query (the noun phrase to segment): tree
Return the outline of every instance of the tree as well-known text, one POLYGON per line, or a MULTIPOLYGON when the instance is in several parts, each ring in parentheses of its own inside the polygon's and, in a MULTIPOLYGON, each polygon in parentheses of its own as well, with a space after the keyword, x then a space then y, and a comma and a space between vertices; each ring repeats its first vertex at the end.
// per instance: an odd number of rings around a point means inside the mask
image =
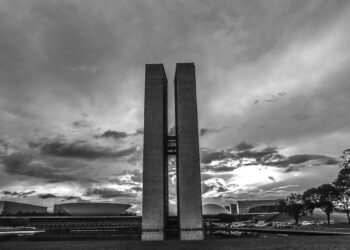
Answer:
POLYGON ((350 167, 345 167, 340 170, 337 177, 333 183, 333 185, 337 188, 340 195, 339 199, 340 205, 341 203, 343 210, 346 212, 348 220, 349 224, 350 222, 350 210, 349 212, 350 206, 350 167))
POLYGON ((283 213, 287 213, 287 207, 286 200, 284 199, 279 199, 278 201, 277 210, 278 212, 283 213))
POLYGON ((300 194, 293 193, 289 195, 284 199, 281 199, 278 201, 279 203, 278 207, 280 212, 284 212, 291 216, 295 219, 295 224, 298 225, 300 217, 306 215, 306 210, 302 199, 302 195, 300 194))
POLYGON ((320 195, 320 198, 318 206, 321 210, 325 212, 327 216, 328 226, 330 223, 330 215, 334 210, 335 206, 335 202, 338 200, 340 195, 338 189, 333 186, 334 185, 328 184, 324 184, 320 186, 317 189, 320 195))
POLYGON ((350 168, 350 149, 345 150, 343 151, 341 156, 342 160, 340 164, 340 168, 350 168))
POLYGON ((317 205, 319 198, 316 188, 310 188, 303 193, 302 198, 303 202, 307 212, 311 214, 312 215, 314 210, 317 206, 317 205))
POLYGON ((338 189, 334 186, 330 184, 324 184, 316 188, 311 188, 304 192, 303 196, 303 200, 305 200, 311 204, 310 206, 313 206, 321 209, 326 215, 328 224, 330 224, 330 215, 334 210, 335 206, 335 202, 339 201, 340 194, 338 189))

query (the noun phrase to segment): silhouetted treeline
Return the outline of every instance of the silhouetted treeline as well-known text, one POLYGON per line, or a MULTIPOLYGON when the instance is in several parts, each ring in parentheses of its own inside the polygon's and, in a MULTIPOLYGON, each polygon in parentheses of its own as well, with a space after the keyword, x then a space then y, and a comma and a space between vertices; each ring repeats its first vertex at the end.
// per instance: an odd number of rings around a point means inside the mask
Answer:
POLYGON ((340 164, 340 170, 336 179, 331 183, 323 184, 319 186, 308 189, 302 194, 292 193, 285 198, 279 200, 278 211, 287 213, 295 219, 296 224, 298 224, 300 217, 305 215, 308 213, 312 215, 315 208, 321 209, 326 215, 328 224, 330 224, 330 215, 336 210, 342 211, 347 214, 348 222, 350 223, 349 207, 350 205, 350 149, 348 149, 343 151, 341 156, 342 160, 340 164))

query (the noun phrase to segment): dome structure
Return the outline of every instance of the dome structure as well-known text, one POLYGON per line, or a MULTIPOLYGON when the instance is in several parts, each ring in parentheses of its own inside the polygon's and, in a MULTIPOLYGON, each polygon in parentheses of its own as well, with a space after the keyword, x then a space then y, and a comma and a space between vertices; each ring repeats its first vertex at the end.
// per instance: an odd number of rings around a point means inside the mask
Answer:
POLYGON ((108 203, 65 203, 63 204, 55 204, 54 207, 54 213, 59 214, 61 214, 73 216, 117 216, 126 213, 126 210, 130 208, 132 206, 128 204, 108 203))
POLYGON ((207 215, 224 214, 230 214, 230 212, 228 210, 221 206, 217 204, 206 204, 202 206, 203 210, 203 215, 207 215))

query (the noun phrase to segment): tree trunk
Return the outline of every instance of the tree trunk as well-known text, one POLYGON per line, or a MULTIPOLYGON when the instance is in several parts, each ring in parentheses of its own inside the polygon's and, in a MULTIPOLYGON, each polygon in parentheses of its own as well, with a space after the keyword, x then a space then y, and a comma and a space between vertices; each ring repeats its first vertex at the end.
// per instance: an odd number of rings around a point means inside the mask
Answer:
POLYGON ((299 221, 299 217, 296 216, 294 217, 296 226, 298 226, 299 221))
POLYGON ((350 216, 349 212, 350 214, 349 207, 349 201, 345 199, 344 205, 344 209, 347 215, 348 221, 349 225, 350 223, 350 216))
POLYGON ((330 224, 330 213, 326 213, 327 217, 327 222, 329 226, 330 224))

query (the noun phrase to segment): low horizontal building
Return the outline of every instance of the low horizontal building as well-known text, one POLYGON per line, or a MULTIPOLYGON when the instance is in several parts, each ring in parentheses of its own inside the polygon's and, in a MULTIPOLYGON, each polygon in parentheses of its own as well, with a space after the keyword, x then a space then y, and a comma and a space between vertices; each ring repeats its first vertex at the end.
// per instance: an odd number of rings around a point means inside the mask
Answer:
POLYGON ((47 207, 34 205, 9 201, 0 201, 0 214, 3 215, 32 215, 36 214, 40 215, 48 213, 47 212, 47 207))
POLYGON ((62 204, 54 204, 54 214, 66 215, 71 216, 117 216, 121 215, 126 214, 127 210, 132 206, 128 204, 108 203, 66 203, 62 204))
POLYGON ((276 212, 277 210, 278 200, 238 200, 237 203, 237 207, 236 209, 237 213, 241 214, 248 213, 263 213, 276 212))

